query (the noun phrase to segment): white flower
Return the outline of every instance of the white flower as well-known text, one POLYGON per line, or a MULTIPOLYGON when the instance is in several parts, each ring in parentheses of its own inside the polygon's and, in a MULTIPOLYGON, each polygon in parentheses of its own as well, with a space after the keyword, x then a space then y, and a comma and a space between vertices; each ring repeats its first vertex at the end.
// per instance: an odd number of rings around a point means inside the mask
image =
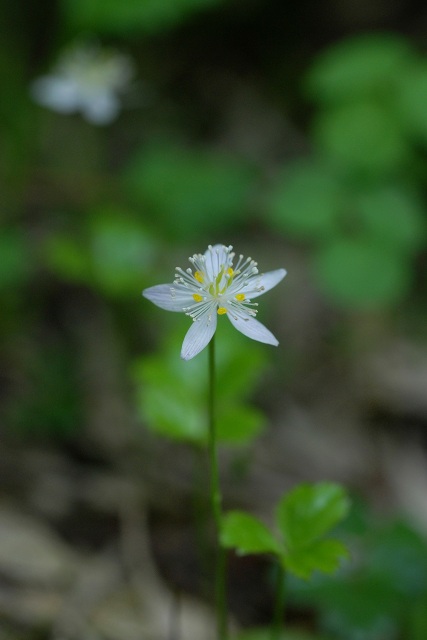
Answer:
POLYGON ((208 248, 204 255, 196 254, 189 259, 194 268, 185 270, 177 267, 174 282, 148 288, 143 291, 143 296, 158 306, 168 311, 183 312, 192 317, 193 323, 186 335, 182 346, 181 357, 185 360, 191 359, 207 346, 216 331, 218 315, 226 315, 235 328, 248 337, 261 342, 277 346, 278 342, 274 335, 256 319, 257 304, 251 301, 277 285, 286 276, 286 270, 280 269, 259 275, 256 262, 240 255, 234 267, 233 262, 235 255, 231 246, 215 245, 208 248))
POLYGON ((120 94, 127 89, 134 73, 133 64, 129 57, 123 54, 103 49, 95 45, 79 44, 65 51, 54 68, 51 74, 38 78, 32 83, 31 90, 32 96, 37 103, 60 113, 67 114, 79 112, 92 124, 101 125, 110 124, 117 116, 121 108, 120 94))

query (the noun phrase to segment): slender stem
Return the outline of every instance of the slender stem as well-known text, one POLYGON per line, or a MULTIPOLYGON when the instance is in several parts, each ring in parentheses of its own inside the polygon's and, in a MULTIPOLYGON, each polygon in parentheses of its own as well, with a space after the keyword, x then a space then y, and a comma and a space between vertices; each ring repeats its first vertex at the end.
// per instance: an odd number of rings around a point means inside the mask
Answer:
POLYGON ((283 629, 283 623, 285 604, 285 598, 286 594, 285 585, 285 572, 281 564, 277 561, 276 568, 276 585, 275 604, 274 615, 271 628, 271 640, 281 640, 283 629))
POLYGON ((209 343, 209 379, 208 412, 209 428, 208 445, 210 465, 211 491, 211 503, 216 535, 216 544, 215 553, 216 557, 215 568, 215 595, 217 626, 217 634, 218 640, 227 640, 228 635, 227 631, 226 600, 226 559, 225 550, 220 543, 220 536, 222 520, 221 489, 220 491, 218 456, 216 432, 215 375, 215 335, 209 343))

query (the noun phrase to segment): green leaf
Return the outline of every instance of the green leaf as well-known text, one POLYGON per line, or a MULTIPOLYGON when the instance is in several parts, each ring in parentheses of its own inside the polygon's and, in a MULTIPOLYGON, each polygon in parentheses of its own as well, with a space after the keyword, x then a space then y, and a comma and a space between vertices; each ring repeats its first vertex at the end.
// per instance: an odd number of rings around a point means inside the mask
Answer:
POLYGON ((414 57, 408 41, 401 37, 393 34, 369 34, 346 39, 340 42, 319 55, 308 74, 305 82, 307 93, 315 100, 325 103, 337 103, 354 100, 361 97, 378 96, 388 96, 401 76, 406 75, 406 70, 414 57))
POLYGON ((267 527, 257 518, 244 512, 237 511, 233 511, 226 514, 223 518, 221 529, 221 543, 224 547, 235 548, 239 554, 273 553, 277 554, 281 553, 281 548, 279 543, 267 527))
POLYGON ((346 516, 349 509, 349 499, 344 489, 338 484, 325 482, 316 484, 301 484, 282 498, 277 509, 277 521, 287 547, 293 551, 310 545, 319 538, 327 533, 346 516))
MULTIPOLYGON (((314 635, 308 632, 296 629, 283 629, 280 636, 277 640, 332 640, 325 636, 316 634, 314 635)), ((235 640, 271 640, 271 627, 265 628, 261 628, 246 630, 240 633, 236 636, 235 640)))
POLYGON ((313 127, 314 136, 320 148, 335 163, 342 164, 350 170, 359 172, 363 174, 387 175, 404 166, 410 156, 409 145, 398 121, 390 110, 377 104, 373 101, 360 101, 332 109, 319 114, 314 120, 313 127))
POLYGON ((202 149, 188 149, 171 144, 153 144, 135 157, 124 178, 125 185, 131 196, 157 224, 162 226, 165 233, 174 238, 188 239, 204 233, 222 233, 236 221, 242 220, 246 213, 253 182, 253 172, 246 163, 236 157, 202 149))
POLYGON ((404 74, 396 76, 399 84, 396 94, 398 112, 409 133, 415 136, 417 141, 420 140, 425 144, 427 143, 427 111, 426 107, 427 101, 427 63, 424 59, 404 74))
POLYGON ((314 571, 319 571, 329 574, 335 572, 339 567, 343 559, 348 558, 349 554, 344 544, 339 541, 330 539, 314 541, 307 546, 299 548, 291 548, 282 555, 284 567, 298 577, 304 579, 309 579, 314 571))
POLYGON ((62 278, 66 281, 75 282, 85 282, 91 273, 91 267, 90 258, 86 249, 76 239, 61 233, 56 233, 47 239, 43 247, 43 256, 46 264, 56 275, 62 278))
POLYGON ((2 232, 0 236, 0 290, 14 288, 21 286, 26 282, 31 273, 31 263, 28 243, 22 233, 16 229, 9 229, 2 232))
POLYGON ((157 249, 155 239, 136 218, 127 212, 109 207, 95 212, 90 221, 90 247, 93 277, 100 287, 108 293, 117 294, 139 293, 145 273, 152 263, 157 249))
POLYGON ((338 305, 349 308, 357 308, 378 309, 395 303, 405 295, 409 288, 411 276, 410 264, 405 256, 368 238, 342 239, 319 248, 313 259, 313 273, 322 291, 338 305))
POLYGON ((78 29, 119 35, 131 32, 154 32, 168 28, 181 21, 193 12, 202 10, 216 4, 219 0, 82 0, 62 0, 64 14, 73 27, 78 29))
POLYGON ((418 248, 425 240, 426 227, 422 203, 415 193, 406 190, 398 186, 390 187, 378 187, 374 190, 357 195, 353 204, 357 211, 364 232, 376 240, 382 246, 404 251, 409 253, 418 248))
POLYGON ((297 238, 317 240, 334 234, 337 228, 339 215, 343 207, 344 195, 342 186, 337 176, 321 165, 310 162, 299 162, 288 168, 283 174, 272 195, 271 216, 278 228, 297 238))
POLYGON ((227 407, 218 411, 217 436, 219 442, 224 444, 233 445, 241 445, 248 443, 261 433, 266 423, 265 416, 259 411, 252 407, 238 404, 231 407, 227 407))
MULTIPOLYGON (((139 359, 133 366, 133 378, 135 382, 137 411, 146 425, 161 435, 202 446, 207 442, 207 415, 206 411, 207 383, 207 352, 187 362, 182 361, 179 356, 181 346, 187 327, 181 334, 175 333, 159 354, 139 359)), ((260 411, 246 404, 245 401, 262 373, 263 357, 258 357, 259 351, 256 345, 243 351, 233 336, 224 331, 223 340, 218 342, 217 357, 217 416, 218 442, 230 445, 239 445, 246 444, 260 433, 266 421, 260 411), (240 375, 245 382, 244 386, 234 383, 234 378, 240 375)))

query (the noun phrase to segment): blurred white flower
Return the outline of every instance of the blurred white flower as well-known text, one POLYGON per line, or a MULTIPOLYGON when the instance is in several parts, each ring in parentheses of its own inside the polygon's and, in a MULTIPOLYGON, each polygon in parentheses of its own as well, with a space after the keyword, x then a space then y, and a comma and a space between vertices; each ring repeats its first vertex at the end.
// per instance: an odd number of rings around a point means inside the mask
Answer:
POLYGON ((93 124, 100 125, 105 125, 110 123, 117 117, 121 107, 121 95, 130 88, 130 83, 134 75, 134 66, 131 59, 127 55, 92 44, 78 44, 67 50, 61 56, 50 74, 36 79, 31 86, 31 93, 33 98, 37 103, 60 113, 67 114, 80 112, 86 120, 93 124))
POLYGON ((278 342, 274 335, 262 324, 256 320, 257 306, 252 300, 276 286, 286 275, 286 269, 280 269, 263 274, 259 273, 256 262, 250 258, 244 258, 241 254, 234 266, 233 262, 235 255, 231 246, 217 245, 209 246, 205 254, 196 254, 189 258, 194 270, 177 268, 174 283, 153 286, 143 291, 143 296, 161 308, 171 311, 183 312, 190 316, 194 321, 187 333, 182 346, 181 357, 186 360, 191 359, 207 346, 216 331, 218 316, 226 315, 235 328, 248 337, 257 341, 276 346, 278 342))

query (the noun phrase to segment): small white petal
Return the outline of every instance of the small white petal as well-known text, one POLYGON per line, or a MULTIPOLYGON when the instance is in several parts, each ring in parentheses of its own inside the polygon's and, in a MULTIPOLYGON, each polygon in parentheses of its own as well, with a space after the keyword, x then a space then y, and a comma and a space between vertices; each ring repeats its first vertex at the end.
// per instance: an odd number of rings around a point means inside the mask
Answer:
POLYGON ((262 274, 256 279, 257 291, 252 290, 255 280, 250 283, 241 289, 241 293, 245 293, 250 291, 250 295, 247 296, 251 299, 255 298, 263 294, 274 287, 284 278, 287 273, 285 269, 280 269, 262 274))
POLYGON ((188 360, 193 358, 205 348, 212 338, 215 332, 217 324, 217 317, 216 313, 213 314, 207 313, 197 320, 193 322, 184 339, 181 352, 181 359, 188 360))
POLYGON ((213 282, 219 273, 222 267, 228 268, 232 262, 228 249, 225 245, 217 244, 207 250, 204 255, 206 259, 205 268, 209 281, 213 282))
POLYGON ((172 295, 172 289, 174 289, 174 285, 172 284, 164 284, 155 286, 145 289, 142 293, 143 296, 159 307, 168 311, 183 312, 183 305, 181 297, 178 302, 172 295))
POLYGON ((32 96, 37 103, 41 105, 52 109, 60 113, 69 114, 77 110, 79 103, 78 89, 74 81, 68 78, 53 75, 51 76, 44 76, 37 79, 31 84, 31 92, 32 96))
POLYGON ((120 102, 113 94, 105 91, 89 96, 85 96, 84 101, 82 96, 81 110, 86 119, 93 124, 100 125, 105 125, 109 124, 117 118, 120 110, 120 102))
POLYGON ((230 321, 236 329, 246 336, 257 341, 275 346, 279 344, 278 340, 275 337, 264 325, 249 315, 247 317, 242 315, 237 316, 231 311, 227 313, 227 315, 230 321))

